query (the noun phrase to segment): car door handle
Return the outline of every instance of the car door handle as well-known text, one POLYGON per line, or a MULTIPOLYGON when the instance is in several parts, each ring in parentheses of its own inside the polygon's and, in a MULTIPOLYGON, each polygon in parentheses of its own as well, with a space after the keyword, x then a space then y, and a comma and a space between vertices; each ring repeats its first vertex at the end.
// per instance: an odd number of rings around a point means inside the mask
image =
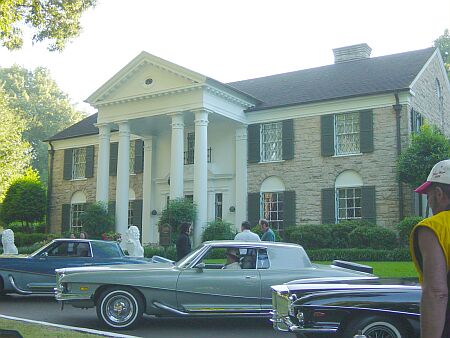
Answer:
POLYGON ((258 277, 256 276, 245 276, 245 279, 255 279, 258 277))

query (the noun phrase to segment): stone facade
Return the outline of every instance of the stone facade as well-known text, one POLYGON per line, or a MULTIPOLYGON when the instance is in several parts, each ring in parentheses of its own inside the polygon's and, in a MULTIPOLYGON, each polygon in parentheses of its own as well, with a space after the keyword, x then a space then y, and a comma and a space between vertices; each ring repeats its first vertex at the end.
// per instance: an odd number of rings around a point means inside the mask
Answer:
MULTIPOLYGON (((52 184, 52 192, 50 208, 50 223, 52 232, 60 232, 62 224, 62 204, 70 204, 72 196, 75 192, 80 191, 85 194, 87 203, 93 203, 96 201, 97 163, 98 145, 94 145, 94 176, 90 178, 75 180, 63 180, 64 160, 64 150, 56 150, 54 154, 54 160, 52 184)), ((136 200, 142 199, 142 188, 143 174, 130 174, 130 188, 134 191, 136 200)), ((116 187, 117 176, 110 176, 109 181, 109 201, 115 201, 116 187)))

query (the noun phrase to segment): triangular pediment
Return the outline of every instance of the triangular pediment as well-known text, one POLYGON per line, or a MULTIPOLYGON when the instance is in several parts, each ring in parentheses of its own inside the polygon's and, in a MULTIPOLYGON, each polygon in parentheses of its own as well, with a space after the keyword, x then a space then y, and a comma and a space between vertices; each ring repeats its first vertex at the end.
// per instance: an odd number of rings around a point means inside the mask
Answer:
POLYGON ((120 101, 145 96, 157 95, 179 90, 185 88, 190 88, 194 86, 205 82, 206 77, 200 74, 170 62, 157 57, 146 52, 142 52, 89 97, 86 101, 94 106, 106 102, 111 102, 120 101))

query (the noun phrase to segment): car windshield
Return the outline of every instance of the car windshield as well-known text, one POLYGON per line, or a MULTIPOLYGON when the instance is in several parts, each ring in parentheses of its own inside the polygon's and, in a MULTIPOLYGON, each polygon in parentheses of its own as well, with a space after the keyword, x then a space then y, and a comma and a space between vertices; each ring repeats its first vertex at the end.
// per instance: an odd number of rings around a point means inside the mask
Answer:
POLYGON ((120 247, 117 243, 112 241, 108 242, 100 242, 92 241, 91 243, 94 255, 97 258, 118 258, 123 256, 123 252, 122 252, 120 247))
POLYGON ((201 245, 195 249, 190 253, 177 262, 176 263, 175 265, 178 267, 183 268, 189 265, 194 259, 198 257, 199 253, 204 250, 205 250, 205 246, 203 245, 201 245))
POLYGON ((51 242, 45 245, 46 246, 41 247, 29 255, 29 257, 33 257, 37 255, 42 252, 46 252, 48 247, 51 245, 52 245, 53 242, 51 242))

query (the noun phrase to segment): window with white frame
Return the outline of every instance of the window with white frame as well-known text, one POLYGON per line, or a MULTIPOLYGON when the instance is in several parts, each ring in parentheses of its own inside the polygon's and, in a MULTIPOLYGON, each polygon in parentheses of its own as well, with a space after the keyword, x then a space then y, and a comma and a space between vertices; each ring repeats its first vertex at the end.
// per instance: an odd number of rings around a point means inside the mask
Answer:
POLYGON ((130 142, 129 157, 129 170, 130 174, 135 174, 135 142, 130 142))
POLYGON ((342 155, 355 154, 360 153, 360 123, 359 112, 353 113, 335 114, 335 147, 336 155, 342 155))
POLYGON ((260 136, 261 144, 261 162, 265 162, 278 161, 282 160, 282 122, 275 122, 269 123, 261 124, 261 138, 260 136))
POLYGON ((73 194, 71 198, 70 217, 70 231, 75 233, 79 233, 81 231, 82 227, 81 215, 84 213, 86 204, 86 195, 82 191, 78 191, 73 194))
POLYGON ((221 220, 222 218, 222 210, 223 198, 223 194, 221 193, 216 193, 215 196, 215 219, 217 220, 221 220))
POLYGON ((282 180, 278 177, 274 176, 270 176, 264 180, 261 186, 261 211, 260 218, 263 218, 267 220, 272 228, 276 230, 280 230, 283 226, 284 212, 284 196, 285 186, 282 180))
POLYGON ((411 116, 411 132, 414 133, 419 133, 421 128, 422 127, 424 123, 424 119, 422 115, 418 112, 412 108, 410 118, 411 116))
POLYGON ((133 200, 130 200, 128 206, 128 226, 132 226, 134 221, 134 205, 133 200))
POLYGON ((86 166, 86 148, 82 147, 84 148, 77 148, 73 149, 72 170, 72 178, 75 179, 80 179, 85 178, 86 166))
POLYGON ((356 171, 350 170, 346 170, 338 176, 335 183, 336 197, 336 220, 338 223, 343 220, 362 219, 362 206, 361 201, 363 181, 360 175, 356 171))
POLYGON ((80 204, 71 204, 71 232, 78 233, 81 231, 83 225, 81 219, 81 215, 84 213, 85 209, 85 204, 83 203, 84 204, 78 203, 80 204))

